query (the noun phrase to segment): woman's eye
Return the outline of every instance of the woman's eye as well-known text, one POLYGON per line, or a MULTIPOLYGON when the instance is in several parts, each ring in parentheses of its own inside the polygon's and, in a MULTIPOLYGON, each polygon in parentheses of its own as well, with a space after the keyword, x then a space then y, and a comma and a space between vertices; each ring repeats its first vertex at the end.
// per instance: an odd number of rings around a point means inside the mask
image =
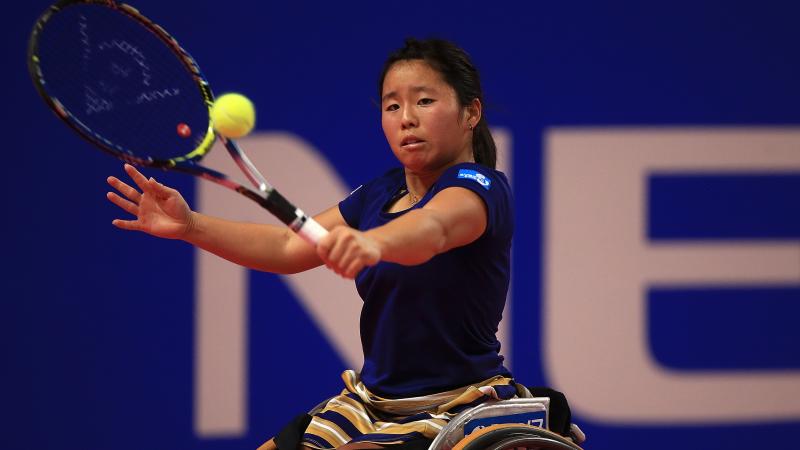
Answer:
POLYGON ((398 108, 399 110, 399 105, 395 104, 391 104, 387 106, 386 106, 385 110, 388 111, 396 111, 398 108))
POLYGON ((420 105, 429 105, 433 103, 434 103, 435 100, 428 98, 423 98, 418 101, 419 106, 420 105))

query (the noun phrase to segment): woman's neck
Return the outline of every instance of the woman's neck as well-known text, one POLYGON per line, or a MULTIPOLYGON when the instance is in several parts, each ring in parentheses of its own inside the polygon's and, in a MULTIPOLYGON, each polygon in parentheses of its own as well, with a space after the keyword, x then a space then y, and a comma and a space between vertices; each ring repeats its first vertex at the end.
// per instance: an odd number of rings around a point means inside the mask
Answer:
POLYGON ((452 161, 448 164, 434 170, 422 172, 415 172, 405 167, 405 174, 406 186, 412 199, 416 199, 415 203, 425 195, 430 188, 439 178, 445 170, 457 164, 468 162, 474 162, 471 153, 469 156, 452 161))

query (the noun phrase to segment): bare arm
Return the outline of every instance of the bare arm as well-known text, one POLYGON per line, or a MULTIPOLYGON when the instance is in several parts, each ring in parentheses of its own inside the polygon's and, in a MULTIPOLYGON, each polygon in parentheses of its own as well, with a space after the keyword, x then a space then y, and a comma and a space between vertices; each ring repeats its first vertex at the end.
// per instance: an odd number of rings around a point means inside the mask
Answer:
POLYGON ((450 187, 436 194, 423 208, 411 211, 386 224, 363 233, 346 227, 339 227, 332 229, 330 234, 319 243, 317 252, 326 265, 344 277, 353 278, 364 266, 373 265, 382 260, 407 265, 421 264, 438 254, 473 242, 483 234, 487 225, 487 209, 480 197, 468 189, 459 187, 450 187))
POLYGON ((435 195, 423 208, 411 211, 381 227, 370 230, 365 234, 377 241, 381 250, 382 260, 408 265, 416 265, 427 261, 434 256, 454 248, 469 244, 482 235, 487 225, 487 211, 484 203, 477 194, 465 188, 453 187, 443 190, 435 195))
MULTIPOLYGON (((180 239, 238 264, 258 270, 279 273, 294 273, 316 267, 322 263, 314 248, 284 226, 236 222, 208 216, 192 211, 178 191, 160 184, 153 178, 148 179, 132 166, 125 164, 125 170, 139 190, 114 177, 109 177, 107 182, 120 193, 110 192, 106 195, 110 201, 134 216, 134 220, 115 219, 112 224, 122 229, 142 231, 155 236, 172 239, 180 239)), ((322 226, 329 229, 347 224, 336 206, 314 217, 322 226)))
MULTIPOLYGON (((257 270, 284 274, 301 272, 321 265, 322 261, 313 247, 285 226, 280 226, 230 221, 193 212, 192 225, 182 239, 196 246, 235 263, 257 270)), ((347 225, 337 207, 334 206, 314 217, 322 226, 327 229, 347 225)))

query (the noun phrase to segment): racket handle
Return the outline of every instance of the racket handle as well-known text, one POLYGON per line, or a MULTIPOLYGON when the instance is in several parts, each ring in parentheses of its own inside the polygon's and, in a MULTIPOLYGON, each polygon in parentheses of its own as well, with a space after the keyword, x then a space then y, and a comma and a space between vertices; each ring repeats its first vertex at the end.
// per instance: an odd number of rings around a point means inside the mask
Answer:
POLYGON ((311 244, 316 246, 320 239, 328 234, 328 231, 312 218, 308 217, 306 220, 296 232, 298 235, 311 244))
MULTIPOLYGON (((316 246, 320 239, 329 233, 328 231, 312 218, 291 203, 276 190, 272 189, 265 198, 253 193, 251 198, 257 201, 302 238, 312 245, 316 246)), ((249 196, 246 192, 239 191, 249 196)), ((243 191, 250 191, 244 188, 243 191)))

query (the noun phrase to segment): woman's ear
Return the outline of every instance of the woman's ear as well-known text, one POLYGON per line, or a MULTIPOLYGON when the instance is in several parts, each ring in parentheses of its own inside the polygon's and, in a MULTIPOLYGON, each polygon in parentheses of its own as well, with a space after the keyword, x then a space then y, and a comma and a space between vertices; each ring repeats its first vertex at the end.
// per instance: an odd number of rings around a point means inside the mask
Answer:
POLYGON ((465 123, 470 130, 476 128, 481 119, 482 109, 482 105, 480 99, 474 98, 464 109, 465 123))

